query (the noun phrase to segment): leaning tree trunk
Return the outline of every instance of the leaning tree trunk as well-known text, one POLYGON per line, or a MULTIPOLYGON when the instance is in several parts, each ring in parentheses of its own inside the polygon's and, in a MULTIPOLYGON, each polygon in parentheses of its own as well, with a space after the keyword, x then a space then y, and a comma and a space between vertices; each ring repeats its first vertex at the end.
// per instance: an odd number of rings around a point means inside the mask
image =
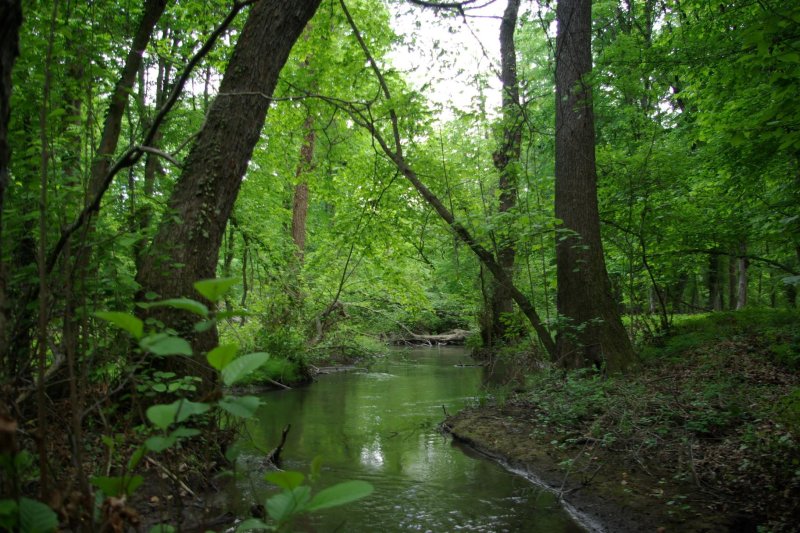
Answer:
POLYGON ((611 294, 601 241, 597 193, 595 158, 595 138, 591 88, 586 79, 592 68, 591 43, 591 0, 560 0, 557 7, 556 84, 556 158, 555 217, 561 220, 556 250, 558 291, 557 305, 562 324, 556 341, 560 360, 566 367, 605 366, 610 372, 624 370, 634 359, 635 355, 611 294))
MULTIPOLYGON (((192 286, 195 281, 214 277, 223 233, 254 148, 259 138, 279 74, 294 44, 319 5, 320 0, 262 0, 253 5, 226 69, 217 97, 209 109, 205 123, 189 153, 168 204, 168 212, 175 214, 164 218, 137 275, 141 288, 140 296, 151 291, 163 298, 184 296, 197 297, 192 286)), ((204 377, 206 390, 214 383, 213 373, 202 355, 217 344, 217 332, 213 330, 192 336, 192 319, 175 311, 159 314, 160 319, 188 337, 193 337, 194 360, 190 365, 176 362, 176 370, 204 377)))
MULTIPOLYGON (((498 208, 500 214, 510 212, 516 204, 517 196, 517 175, 521 144, 521 120, 514 37, 520 0, 509 0, 500 27, 501 69, 503 116, 503 136, 502 143, 493 155, 494 164, 499 173, 498 187, 500 194, 498 208)), ((492 278, 489 289, 489 316, 488 331, 481 334, 491 344, 496 344, 506 336, 506 316, 513 313, 514 301, 510 293, 503 284, 492 278)), ((497 261, 509 279, 513 280, 516 248, 511 229, 502 227, 495 232, 497 261)))

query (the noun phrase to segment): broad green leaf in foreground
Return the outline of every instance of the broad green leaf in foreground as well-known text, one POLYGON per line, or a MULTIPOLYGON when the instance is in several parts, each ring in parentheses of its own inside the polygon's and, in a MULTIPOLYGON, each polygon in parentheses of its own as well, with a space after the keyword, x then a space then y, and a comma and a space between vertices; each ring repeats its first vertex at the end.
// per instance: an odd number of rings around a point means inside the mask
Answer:
POLYGON ((315 495, 306 507, 307 512, 341 505, 361 499, 367 496, 373 492, 373 485, 364 481, 354 480, 340 483, 331 487, 322 490, 315 495))
POLYGON ((205 413, 210 409, 210 405, 205 403, 193 402, 182 399, 169 404, 160 404, 149 407, 146 412, 147 419, 160 429, 165 430, 173 423, 178 423, 182 422, 191 416, 205 413))
POLYGON ((150 335, 142 339, 139 344, 142 349, 158 356, 179 355, 183 355, 192 356, 192 351, 191 346, 185 339, 163 333, 150 335))
POLYGON ((136 317, 128 313, 107 311, 100 311, 95 313, 95 316, 104 320, 126 331, 136 339, 141 339, 143 332, 143 322, 136 317))
POLYGON ((227 293, 230 288, 239 283, 238 278, 223 278, 221 279, 212 279, 202 280, 195 283, 194 284, 195 289, 203 296, 212 302, 217 302, 227 293))
POLYGON ((207 359, 210 365, 216 369, 221 370, 226 367, 229 363, 235 359, 238 348, 238 344, 224 344, 216 347, 209 351, 207 355, 207 359))
POLYGON ((251 418, 262 404, 260 398, 253 396, 226 396, 219 401, 219 406, 232 415, 242 418, 251 418))
POLYGON ((232 361, 223 368, 221 372, 224 384, 229 386, 237 382, 249 374, 254 370, 265 364, 269 358, 269 354, 262 352, 254 352, 242 356, 232 361))

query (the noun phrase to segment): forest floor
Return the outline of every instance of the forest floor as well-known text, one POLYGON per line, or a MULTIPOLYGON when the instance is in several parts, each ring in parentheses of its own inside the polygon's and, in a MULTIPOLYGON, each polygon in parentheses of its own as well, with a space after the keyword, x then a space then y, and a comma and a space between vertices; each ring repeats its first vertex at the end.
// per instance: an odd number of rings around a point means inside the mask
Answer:
POLYGON ((612 531, 794 531, 800 521, 800 317, 794 312, 751 311, 692 317, 677 324, 670 335, 642 349, 642 365, 626 376, 605 378, 593 372, 544 371, 528 378, 523 391, 496 394, 446 420, 443 426, 457 439, 515 469, 523 471, 560 494, 575 513, 585 519, 588 527, 612 531))

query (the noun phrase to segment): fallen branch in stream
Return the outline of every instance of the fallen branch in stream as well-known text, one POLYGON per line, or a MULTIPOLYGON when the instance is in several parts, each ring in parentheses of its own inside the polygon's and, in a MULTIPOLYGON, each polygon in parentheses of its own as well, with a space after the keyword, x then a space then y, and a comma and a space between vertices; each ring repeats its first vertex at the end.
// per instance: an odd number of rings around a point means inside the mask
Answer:
POLYGON ((409 330, 407 336, 397 338, 391 341, 394 344, 429 345, 427 346, 440 345, 445 345, 454 344, 452 345, 464 344, 470 333, 469 331, 460 329, 454 329, 444 334, 426 335, 415 334, 409 330))
POLYGON ((292 424, 288 424, 283 428, 280 441, 277 447, 272 450, 266 457, 266 460, 277 468, 279 468, 281 460, 280 457, 281 453, 286 442, 287 436, 292 424))

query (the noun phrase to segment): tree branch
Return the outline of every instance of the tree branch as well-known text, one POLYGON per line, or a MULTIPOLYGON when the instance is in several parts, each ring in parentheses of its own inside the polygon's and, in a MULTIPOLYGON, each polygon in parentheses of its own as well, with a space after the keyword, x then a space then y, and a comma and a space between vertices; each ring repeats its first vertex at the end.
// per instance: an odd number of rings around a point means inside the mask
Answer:
POLYGON ((220 36, 224 33, 242 9, 258 0, 249 0, 235 3, 232 10, 210 36, 208 40, 198 52, 193 56, 176 82, 172 92, 154 119, 140 146, 129 147, 109 170, 100 184, 94 196, 72 223, 63 230, 58 241, 48 257, 46 268, 47 275, 51 272, 69 238, 88 221, 95 212, 99 211, 99 207, 103 197, 115 177, 121 170, 137 163, 146 152, 142 147, 150 145, 162 123, 177 101, 185 85, 194 69, 199 63, 211 50, 220 36))
MULTIPOLYGON (((369 131, 383 151, 409 181, 428 204, 431 205, 461 241, 465 243, 494 276, 500 284, 504 286, 530 322, 551 360, 555 360, 557 355, 555 343, 549 331, 540 318, 532 303, 515 285, 491 253, 476 240, 465 226, 456 221, 454 215, 448 210, 437 196, 421 182, 416 173, 406 160, 402 152, 401 138, 397 113, 391 103, 392 99, 387 83, 362 37, 343 0, 339 0, 348 21, 376 77, 389 106, 389 114, 395 146, 394 151, 378 130, 372 117, 367 117, 362 113, 354 114, 351 105, 344 108, 355 122, 369 131)), ((368 106, 366 112, 370 111, 368 106)))

